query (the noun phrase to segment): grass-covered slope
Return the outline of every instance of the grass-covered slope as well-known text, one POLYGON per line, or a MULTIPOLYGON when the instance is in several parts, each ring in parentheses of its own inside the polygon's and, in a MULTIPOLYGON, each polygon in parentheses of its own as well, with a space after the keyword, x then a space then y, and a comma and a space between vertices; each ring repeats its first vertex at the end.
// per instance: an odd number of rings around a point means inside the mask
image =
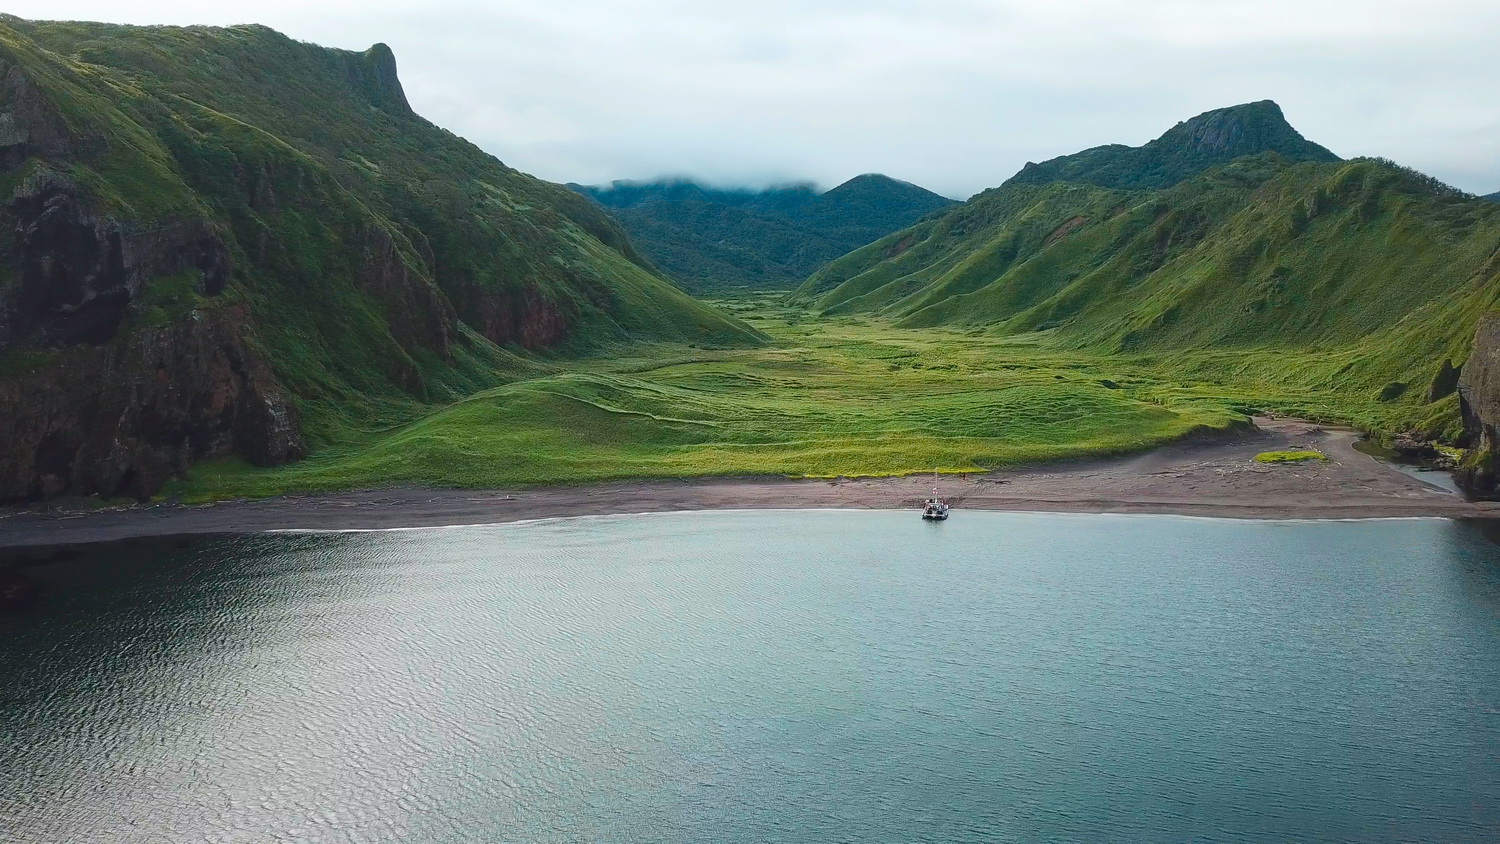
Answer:
POLYGON ((621 222, 642 252, 658 267, 690 289, 704 291, 731 288, 791 288, 824 263, 950 205, 953 201, 914 185, 877 174, 865 174, 820 194, 811 185, 795 185, 758 191, 716 189, 688 181, 616 182, 604 187, 571 186, 609 209, 621 222))
MULTIPOLYGON (((411 112, 396 76, 395 58, 383 44, 358 54, 297 42, 264 27, 132 27, 71 23, 31 23, 9 18, 10 35, 52 52, 45 63, 100 100, 112 100, 114 120, 87 128, 112 137, 123 130, 139 137, 156 172, 143 173, 141 163, 118 160, 113 147, 93 173, 110 210, 148 221, 170 215, 187 196, 220 211, 275 217, 279 168, 291 170, 283 191, 294 202, 308 181, 331 181, 372 220, 392 224, 417 252, 414 270, 427 272, 459 301, 491 291, 538 296, 583 328, 627 336, 743 335, 739 327, 640 269, 635 252, 613 221, 571 191, 508 168, 491 155, 411 112)), ((91 123, 91 104, 63 95, 57 105, 75 110, 78 122, 91 123)), ((460 306, 460 317, 483 330, 487 314, 460 306)), ((490 325, 497 343, 517 339, 490 325)))
POLYGON ((1181 123, 1140 148, 1116 144, 1098 147, 1037 164, 1029 163, 1005 185, 1044 184, 1056 181, 1078 182, 1119 189, 1153 189, 1169 187, 1208 168, 1243 156, 1274 152, 1290 161, 1338 161, 1337 157, 1327 149, 1306 139, 1287 122, 1277 103, 1267 100, 1210 111, 1181 123))
POLYGON ((1234 400, 1217 387, 1186 387, 1134 363, 1000 338, 975 338, 949 329, 902 330, 876 318, 813 319, 800 310, 743 302, 735 306, 772 339, 764 348, 707 350, 670 346, 638 350, 638 356, 605 359, 481 392, 403 427, 361 438, 289 466, 261 470, 233 460, 198 465, 178 492, 190 499, 393 485, 495 487, 632 478, 760 474, 826 477, 969 471, 1144 449, 1197 431, 1222 429, 1243 420, 1234 400))
POLYGON ((1293 163, 1274 153, 1238 159, 1161 191, 1129 191, 1069 182, 1012 185, 985 192, 961 207, 843 257, 808 280, 797 295, 822 313, 876 312, 909 327, 945 325, 1010 335, 1039 333, 1051 347, 1155 357, 1165 365, 1210 377, 1245 378, 1267 385, 1333 390, 1359 400, 1380 395, 1391 410, 1361 418, 1379 428, 1418 426, 1453 431, 1458 416, 1451 385, 1435 383, 1445 361, 1464 361, 1478 317, 1496 304, 1500 209, 1384 161, 1293 163))
POLYGON ((259 458, 272 462, 320 445, 533 371, 527 351, 582 351, 641 340, 710 344, 757 342, 752 329, 693 299, 651 269, 605 212, 570 190, 529 177, 411 112, 397 79, 394 56, 381 44, 361 54, 299 43, 263 27, 129 27, 83 23, 39 23, 0 16, 0 20, 0 394, 31 398, 7 403, 0 416, 8 452, 0 457, 0 498, 39 497, 63 491, 143 494, 199 456, 246 450, 267 425, 277 426, 279 447, 259 458))

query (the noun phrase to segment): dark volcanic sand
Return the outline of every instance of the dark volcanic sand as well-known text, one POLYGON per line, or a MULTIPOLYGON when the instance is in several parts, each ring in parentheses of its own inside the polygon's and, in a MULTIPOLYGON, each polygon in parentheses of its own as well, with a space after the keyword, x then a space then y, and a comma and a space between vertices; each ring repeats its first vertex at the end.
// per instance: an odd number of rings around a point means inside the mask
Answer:
MULTIPOLYGON (((1181 443, 1136 456, 942 478, 936 484, 960 514, 963 509, 1117 513, 1159 513, 1242 518, 1365 518, 1419 516, 1464 518, 1500 516, 1500 502, 1471 502, 1422 482, 1352 448, 1358 432, 1296 420, 1260 418, 1256 429, 1228 438, 1181 443), (1257 452, 1312 447, 1327 453, 1329 461, 1291 464, 1256 464, 1252 459, 1257 452)), ((0 547, 81 543, 154 535, 243 533, 282 529, 373 529, 491 523, 582 515, 712 509, 799 508, 914 508, 934 487, 932 475, 897 478, 810 480, 759 477, 637 481, 504 491, 400 489, 292 496, 198 506, 150 505, 102 510, 0 510, 0 547)))

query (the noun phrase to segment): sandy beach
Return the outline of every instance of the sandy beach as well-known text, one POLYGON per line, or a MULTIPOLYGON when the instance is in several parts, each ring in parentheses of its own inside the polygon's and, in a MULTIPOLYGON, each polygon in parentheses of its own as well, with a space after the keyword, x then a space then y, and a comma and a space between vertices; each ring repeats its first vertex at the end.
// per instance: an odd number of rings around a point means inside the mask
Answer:
MULTIPOLYGON (((963 509, 1103 513, 1147 513, 1279 519, 1426 517, 1479 518, 1500 516, 1500 502, 1470 502, 1353 449, 1357 431, 1296 420, 1259 418, 1254 429, 1219 438, 1178 443, 1141 455, 942 478, 936 483, 961 516, 963 509), (1290 464, 1262 464, 1252 461, 1257 452, 1312 447, 1328 455, 1329 460, 1290 464)), ((154 504, 108 509, 11 509, 0 511, 0 547, 76 544, 146 536, 246 533, 293 529, 349 530, 496 523, 555 517, 716 509, 805 508, 913 509, 934 487, 932 475, 895 478, 811 480, 760 477, 638 481, 514 490, 387 489, 193 505, 154 504)))

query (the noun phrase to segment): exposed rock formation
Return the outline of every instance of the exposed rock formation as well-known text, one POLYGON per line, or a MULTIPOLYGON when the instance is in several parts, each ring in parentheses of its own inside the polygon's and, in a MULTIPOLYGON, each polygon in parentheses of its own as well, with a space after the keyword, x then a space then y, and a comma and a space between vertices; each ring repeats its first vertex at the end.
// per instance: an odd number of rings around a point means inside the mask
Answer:
POLYGON ((1469 454, 1455 476, 1464 486, 1477 493, 1494 494, 1500 485, 1500 457, 1497 453, 1497 431, 1500 427, 1500 315, 1490 315, 1481 319, 1477 329, 1470 358, 1463 364, 1458 386, 1461 410, 1468 440, 1469 454))
POLYGON ((351 86, 363 91, 377 107, 381 107, 405 114, 413 114, 398 77, 396 57, 390 47, 383 43, 377 43, 362 54, 341 54, 346 58, 348 78, 351 86))
MULTIPOLYGON (((197 458, 237 452, 256 464, 271 465, 298 456, 302 450, 295 409, 245 340, 246 310, 217 303, 200 309, 189 304, 154 313, 155 323, 122 331, 129 319, 144 315, 141 299, 150 285, 175 276, 194 297, 217 297, 228 283, 232 263, 224 239, 204 220, 174 221, 150 228, 95 213, 89 192, 48 166, 34 167, 0 207, 0 323, 0 353, 10 352, 0 391, 0 502, 32 500, 65 493, 148 496, 197 458)), ((3 69, 0 153, 0 172, 18 167, 17 156, 68 153, 68 139, 14 67, 3 69)))
POLYGON ((67 494, 145 497, 158 491, 167 480, 200 458, 237 452, 257 465, 273 465, 300 456, 303 449, 295 409, 262 363, 244 345, 241 310, 204 310, 193 312, 164 327, 137 332, 115 343, 33 354, 34 371, 0 380, 0 435, 8 446, 0 452, 0 501, 23 501, 67 494))
POLYGON ((0 171, 14 168, 33 155, 57 156, 68 153, 75 145, 75 139, 62 118, 20 68, 0 55, 0 171))
POLYGON ((454 340, 456 317, 454 309, 446 297, 428 281, 417 274, 401 255, 391 234, 385 228, 375 227, 366 232, 364 260, 355 280, 360 289, 382 301, 386 306, 388 319, 393 336, 405 346, 426 346, 447 355, 454 340))
POLYGON ((27 339, 48 346, 61 347, 79 343, 99 344, 113 337, 131 301, 139 297, 151 279, 193 270, 197 292, 211 296, 221 293, 229 276, 229 257, 223 240, 204 222, 176 223, 148 231, 90 213, 84 192, 71 181, 49 169, 32 172, 0 210, 0 223, 11 232, 5 262, 13 267, 14 281, 0 290, 0 351, 27 339))
POLYGON ((1429 386, 1426 399, 1429 403, 1446 397, 1456 391, 1460 378, 1461 368, 1454 366, 1451 360, 1444 359, 1429 386))
POLYGON ((534 289, 520 295, 495 294, 470 283, 456 292, 460 295, 459 305, 467 322, 488 339, 500 345, 515 345, 527 350, 540 350, 561 342, 567 337, 572 320, 564 310, 534 289))

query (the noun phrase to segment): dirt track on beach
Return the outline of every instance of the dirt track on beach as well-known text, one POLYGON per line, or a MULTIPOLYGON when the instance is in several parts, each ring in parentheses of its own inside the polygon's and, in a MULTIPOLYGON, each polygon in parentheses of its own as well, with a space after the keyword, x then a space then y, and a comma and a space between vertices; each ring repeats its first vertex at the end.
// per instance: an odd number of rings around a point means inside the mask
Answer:
MULTIPOLYGON (((1138 455, 956 477, 944 475, 937 485, 961 517, 962 509, 1114 513, 1157 513, 1242 518, 1368 518, 1418 516, 1465 518, 1500 517, 1500 502, 1471 502, 1423 482, 1354 449, 1357 431, 1288 419, 1257 419, 1257 428, 1228 437, 1180 443, 1138 455), (1257 464, 1252 459, 1258 452, 1308 446, 1325 452, 1330 460, 1291 464, 1257 464)), ((0 547, 83 543, 152 535, 248 533, 282 529, 346 530, 493 523, 568 516, 715 509, 809 508, 914 509, 934 488, 932 475, 897 478, 810 480, 775 478, 720 478, 639 481, 515 490, 397 489, 294 496, 196 506, 162 504, 100 510, 0 510, 0 547)))

